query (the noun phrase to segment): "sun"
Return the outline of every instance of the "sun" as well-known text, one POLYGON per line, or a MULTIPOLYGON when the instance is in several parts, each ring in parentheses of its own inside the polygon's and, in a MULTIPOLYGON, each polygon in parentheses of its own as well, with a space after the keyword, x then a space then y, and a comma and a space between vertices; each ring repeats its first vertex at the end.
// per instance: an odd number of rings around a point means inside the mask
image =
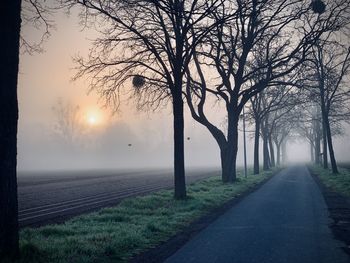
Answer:
POLYGON ((92 108, 87 108, 89 109, 85 110, 85 116, 84 120, 86 124, 92 128, 97 129, 105 127, 106 123, 106 118, 105 114, 101 110, 92 108))
POLYGON ((94 112, 95 111, 91 112, 88 112, 86 115, 86 121, 89 126, 95 126, 95 127, 100 125, 102 121, 101 116, 98 112, 94 112))
POLYGON ((89 125, 94 126, 98 124, 98 119, 96 115, 91 114, 87 116, 87 121, 89 125))

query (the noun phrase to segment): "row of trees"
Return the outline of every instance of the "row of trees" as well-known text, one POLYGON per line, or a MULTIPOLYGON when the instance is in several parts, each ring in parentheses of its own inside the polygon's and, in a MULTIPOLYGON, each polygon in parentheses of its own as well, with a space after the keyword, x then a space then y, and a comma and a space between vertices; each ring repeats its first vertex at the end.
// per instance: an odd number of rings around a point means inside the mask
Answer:
MULTIPOLYGON (((269 122, 273 115, 284 115, 275 111, 282 104, 294 104, 290 101, 295 88, 301 87, 303 80, 303 69, 315 52, 315 48, 325 35, 332 37, 347 26, 348 20, 349 2, 344 0, 330 1, 324 11, 315 2, 282 0, 264 1, 219 0, 203 1, 168 0, 152 1, 95 1, 91 0, 73 1, 65 1, 67 7, 80 6, 86 26, 92 22, 102 24, 101 35, 93 44, 93 48, 88 58, 77 58, 78 68, 77 78, 86 75, 92 77, 90 88, 99 91, 113 107, 118 107, 121 95, 130 83, 130 79, 141 76, 144 80, 142 87, 138 86, 134 95, 143 107, 156 107, 170 99, 173 105, 174 125, 174 158, 175 198, 182 198, 186 197, 183 139, 183 106, 185 101, 195 121, 207 128, 217 143, 220 151, 223 182, 234 182, 236 178, 236 163, 238 139, 238 121, 243 108, 247 103, 252 102, 257 129, 262 131, 264 159, 264 169, 269 167, 268 144, 275 140, 281 147, 281 133, 272 131, 279 121, 269 122), (227 113, 227 124, 224 128, 210 119, 206 113, 215 99, 227 113)), ((257 172, 259 166, 256 161, 255 167, 257 172)))
POLYGON ((277 164, 280 164, 281 146, 285 147, 286 137, 301 137, 309 142, 310 148, 311 161, 317 164, 323 164, 324 168, 328 168, 328 157, 329 155, 332 170, 335 175, 338 171, 333 146, 333 137, 343 133, 342 124, 350 121, 350 103, 349 74, 350 52, 347 40, 334 39, 334 35, 327 35, 325 39, 320 38, 313 47, 310 55, 296 73, 294 82, 290 82, 288 86, 281 86, 276 89, 270 89, 260 93, 250 100, 250 117, 255 127, 254 172, 259 173, 259 138, 261 134, 263 141, 263 170, 276 165, 274 149, 277 148, 277 164))
POLYGON ((320 163, 320 158, 321 152, 320 142, 322 139, 322 156, 324 168, 328 168, 328 151, 332 170, 335 175, 338 171, 333 146, 332 135, 341 133, 341 121, 349 121, 349 99, 350 91, 348 86, 350 61, 350 48, 348 42, 347 36, 342 36, 346 38, 345 44, 330 34, 326 38, 319 40, 313 48, 313 51, 308 62, 304 64, 304 77, 303 75, 304 84, 309 93, 309 97, 312 106, 308 113, 308 117, 309 126, 306 130, 310 144, 314 151, 313 155, 316 163, 320 163))
MULTIPOLYGON (((110 105, 117 109, 124 92, 129 89, 132 81, 135 87, 132 97, 136 98, 141 108, 156 108, 170 101, 173 109, 174 141, 174 164, 175 198, 182 199, 186 197, 184 150, 184 107, 185 103, 196 121, 206 127, 217 143, 220 152, 223 182, 234 182, 236 178, 236 162, 238 146, 238 121, 244 106, 251 108, 249 114, 256 127, 255 139, 254 172, 259 173, 259 135, 263 140, 263 166, 265 170, 279 162, 286 138, 297 123, 309 123, 300 117, 305 110, 300 105, 302 99, 312 100, 316 108, 320 108, 324 145, 323 152, 329 146, 332 165, 335 161, 332 146, 332 125, 337 119, 339 100, 344 100, 344 81, 348 68, 348 55, 339 54, 335 60, 324 57, 329 49, 328 44, 342 43, 338 36, 348 27, 350 4, 347 0, 334 0, 324 3, 319 0, 253 0, 124 0, 117 1, 103 0, 60 0, 60 6, 68 9, 79 7, 84 25, 99 28, 100 37, 93 42, 93 47, 87 58, 77 57, 77 78, 87 75, 91 78, 90 88, 98 91, 110 105), (220 126, 207 114, 214 100, 226 111, 228 125, 220 126), (275 158, 273 142, 278 150, 275 158)), ((18 255, 17 191, 16 178, 17 88, 18 59, 20 32, 20 0, 7 0, 1 10, 3 45, 1 72, 1 102, 3 106, 0 115, 0 167, 1 171, 0 257, 18 255)), ((46 21, 39 1, 30 1, 38 21, 46 21)), ((312 117, 310 127, 317 127, 316 118, 312 117)), ((50 23, 43 23, 48 30, 50 23)))

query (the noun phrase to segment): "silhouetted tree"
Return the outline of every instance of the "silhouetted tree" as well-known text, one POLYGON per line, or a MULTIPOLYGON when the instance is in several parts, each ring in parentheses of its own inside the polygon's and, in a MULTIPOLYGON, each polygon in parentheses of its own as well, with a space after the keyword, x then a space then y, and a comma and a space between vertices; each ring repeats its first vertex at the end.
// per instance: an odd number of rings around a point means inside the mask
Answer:
POLYGON ((216 0, 207 1, 199 0, 154 0, 142 1, 134 0, 122 1, 96 0, 73 1, 65 1, 68 6, 77 4, 83 7, 82 16, 91 22, 104 24, 101 30, 101 38, 97 39, 87 61, 81 58, 77 59, 79 70, 77 77, 88 74, 92 77, 90 88, 98 90, 106 99, 108 103, 118 107, 122 93, 126 91, 131 79, 139 78, 144 79, 143 85, 134 85, 139 99, 139 105, 144 106, 156 107, 170 99, 173 107, 174 127, 174 163, 175 197, 179 199, 186 197, 185 173, 184 164, 184 129, 182 92, 185 72, 192 58, 195 47, 214 27, 223 21, 211 21, 210 16, 213 11, 222 8, 222 1, 216 0))
POLYGON ((18 244, 18 216, 17 193, 16 165, 17 163, 17 128, 18 114, 17 91, 17 81, 19 58, 19 47, 21 16, 20 18, 21 0, 6 0, 1 3, 0 14, 1 55, 0 56, 0 103, 1 107, 0 112, 0 260, 7 258, 13 259, 18 256, 19 251, 18 244))
POLYGON ((299 121, 297 125, 296 131, 300 136, 302 140, 307 140, 310 146, 310 157, 312 163, 320 164, 320 158, 321 154, 320 149, 320 143, 322 135, 321 126, 320 128, 321 120, 320 122, 321 117, 318 110, 319 109, 318 105, 309 105, 311 104, 306 102, 300 115, 303 117, 299 121))
POLYGON ((276 116, 279 116, 275 120, 273 129, 271 133, 271 137, 276 147, 276 163, 278 166, 285 163, 287 158, 286 157, 286 150, 287 140, 291 135, 292 131, 295 130, 297 122, 300 117, 300 113, 297 107, 293 107, 291 104, 291 108, 283 108, 275 112, 276 116))
POLYGON ((79 105, 73 105, 69 102, 65 102, 60 98, 52 108, 54 115, 55 121, 53 129, 53 133, 57 136, 67 145, 73 146, 77 144, 82 138, 82 137, 86 132, 87 128, 83 123, 79 105))
MULTIPOLYGON (((287 81, 285 85, 272 87, 258 94, 250 99, 251 104, 250 113, 251 118, 255 125, 254 148, 254 173, 259 174, 259 145, 260 133, 263 140, 263 169, 266 170, 270 168, 270 166, 275 166, 276 162, 272 137, 277 121, 283 116, 284 112, 290 110, 295 104, 298 90, 293 88, 293 86, 287 86, 287 81)), ((293 85, 293 77, 289 76, 288 81, 293 85)))
MULTIPOLYGON (((1 107, 0 114, 0 210, 0 260, 7 258, 11 260, 17 258, 19 254, 18 239, 18 215, 17 184, 16 170, 17 162, 17 136, 18 114, 17 88, 18 70, 20 45, 23 51, 32 52, 38 51, 42 41, 36 44, 31 43, 24 37, 20 35, 21 21, 21 0, 6 0, 1 4, 0 15, 0 32, 1 38, 0 45, 1 49, 0 70, 0 103, 1 107)), ((22 8, 23 14, 31 8, 31 16, 28 12, 22 16, 22 23, 33 23, 40 28, 39 21, 43 22, 46 18, 44 14, 45 8, 36 0, 25 0, 22 8)), ((46 38, 44 33, 42 40, 46 38)))
POLYGON ((284 83, 281 78, 293 72, 303 63, 310 52, 312 47, 323 33, 330 30, 335 30, 342 22, 340 18, 344 11, 344 5, 350 6, 345 0, 331 2, 323 15, 316 15, 310 9, 309 3, 302 1, 291 2, 287 0, 274 0, 270 1, 225 1, 226 8, 215 13, 215 18, 219 20, 233 9, 235 16, 224 24, 220 24, 196 50, 192 66, 188 73, 188 82, 186 94, 186 98, 193 118, 206 127, 213 136, 218 144, 221 156, 222 176, 224 182, 233 182, 236 178, 236 164, 238 137, 237 128, 240 114, 243 107, 251 98, 268 87, 284 83), (215 123, 207 118, 205 111, 206 101, 210 101, 210 95, 222 102, 227 113, 227 132, 222 131, 215 123))
MULTIPOLYGON (((345 57, 349 55, 345 46, 337 44, 337 41, 330 41, 325 49, 325 53, 324 58, 328 61, 325 66, 324 75, 326 76, 324 82, 325 90, 324 94, 328 98, 332 98, 328 100, 325 99, 328 109, 328 118, 332 137, 342 135, 343 133, 343 122, 350 122, 350 106, 349 102, 350 96, 350 92, 346 84, 348 76, 345 71, 348 66, 343 64, 350 62, 345 57), (340 68, 343 67, 344 75, 338 86, 334 83, 334 78, 340 77, 340 68), (334 54, 335 49, 338 54, 330 59, 329 54, 334 54), (328 70, 334 66, 332 70, 328 70), (334 73, 338 71, 338 75, 334 73), (334 70, 336 67, 339 70, 334 70), (333 95, 330 94, 334 91, 333 95)), ((327 133, 324 137, 323 126, 323 119, 321 109, 321 94, 319 84, 319 75, 317 72, 321 70, 316 67, 316 62, 315 53, 313 53, 300 71, 300 76, 304 103, 300 104, 301 108, 301 112, 297 130, 300 136, 305 139, 310 143, 310 150, 312 147, 311 160, 317 164, 321 164, 321 140, 323 143, 324 151, 327 155, 327 133)), ((323 161, 327 160, 327 156, 323 156, 323 161)))
MULTIPOLYGON (((279 86, 271 88, 260 94, 262 102, 263 108, 260 113, 260 122, 264 125, 261 125, 261 132, 263 139, 263 169, 266 170, 270 168, 270 166, 274 167, 276 164, 273 141, 273 135, 277 133, 280 128, 282 123, 288 121, 294 121, 300 115, 294 115, 296 107, 302 102, 300 94, 301 92, 298 88, 298 80, 293 81, 293 76, 287 76, 290 83, 290 85, 279 86), (288 114, 288 118, 284 116, 288 114)), ((277 149, 278 155, 281 149, 277 149)), ((288 132, 285 136, 290 134, 288 132)))
POLYGON ((275 122, 279 116, 274 112, 284 107, 289 107, 292 100, 291 87, 284 86, 278 87, 272 87, 264 91, 259 93, 250 99, 250 115, 253 122, 255 126, 254 145, 254 174, 259 174, 259 147, 260 135, 262 135, 263 143, 263 169, 265 170, 269 169, 269 166, 275 166, 275 161, 271 135, 275 122))
POLYGON ((338 117, 344 115, 344 116, 348 115, 349 106, 348 106, 350 91, 344 81, 345 77, 349 74, 350 64, 350 48, 346 45, 342 45, 339 42, 332 40, 330 36, 329 39, 321 41, 321 40, 315 45, 310 62, 309 79, 315 83, 313 94, 318 96, 314 96, 321 109, 322 124, 323 142, 323 162, 324 168, 328 168, 327 145, 331 162, 332 170, 334 174, 338 173, 336 161, 333 147, 331 125, 331 118, 332 112, 338 117))

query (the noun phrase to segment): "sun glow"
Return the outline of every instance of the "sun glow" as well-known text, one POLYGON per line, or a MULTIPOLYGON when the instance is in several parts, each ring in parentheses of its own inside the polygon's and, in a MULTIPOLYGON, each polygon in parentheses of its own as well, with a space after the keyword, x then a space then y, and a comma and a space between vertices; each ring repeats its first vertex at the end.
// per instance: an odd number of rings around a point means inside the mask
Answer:
POLYGON ((96 125, 97 124, 97 120, 96 116, 92 115, 90 115, 87 120, 90 125, 96 125))
POLYGON ((98 126, 102 124, 102 118, 103 120, 101 113, 99 111, 95 111, 96 110, 92 111, 87 111, 86 116, 86 123, 90 126, 98 126))
POLYGON ((83 110, 85 112, 85 116, 84 120, 86 124, 95 130, 97 129, 97 130, 101 129, 106 128, 109 124, 108 112, 105 111, 98 108, 90 107, 88 107, 83 110))

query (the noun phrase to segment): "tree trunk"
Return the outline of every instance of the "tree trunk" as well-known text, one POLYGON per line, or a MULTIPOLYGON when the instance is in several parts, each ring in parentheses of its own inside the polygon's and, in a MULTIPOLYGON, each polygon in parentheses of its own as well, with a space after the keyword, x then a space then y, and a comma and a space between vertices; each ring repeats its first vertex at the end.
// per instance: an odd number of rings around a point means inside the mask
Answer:
POLYGON ((319 164, 318 165, 321 163, 320 158, 321 153, 320 152, 320 140, 317 140, 315 146, 315 152, 314 157, 315 155, 315 164, 319 164))
MULTIPOLYGON (((327 134, 326 129, 325 120, 323 119, 322 123, 322 127, 323 139, 322 137, 323 145, 323 152, 322 157, 323 155, 323 167, 324 169, 328 169, 328 161, 327 144, 327 134)), ((323 118, 325 117, 321 117, 323 118)))
POLYGON ((236 116, 234 116, 233 123, 233 130, 231 136, 228 137, 228 144, 231 145, 233 154, 232 163, 233 161, 232 170, 233 172, 230 179, 230 182, 235 182, 237 178, 236 167, 237 156, 238 150, 238 130, 239 114, 236 116))
POLYGON ((270 157, 269 158, 268 141, 268 133, 266 127, 267 126, 264 122, 263 124, 265 125, 261 125, 261 129, 263 140, 263 170, 265 171, 269 169, 270 157))
POLYGON ((268 146, 268 139, 266 138, 266 134, 264 134, 263 139, 263 170, 265 171, 269 169, 269 162, 270 162, 268 146))
POLYGON ((276 166, 275 163, 275 156, 273 144, 271 136, 269 134, 269 144, 271 163, 271 167, 275 167, 276 166))
POLYGON ((207 128, 208 130, 214 138, 218 145, 220 150, 221 167, 222 175, 222 182, 225 183, 234 182, 236 179, 236 162, 238 146, 238 116, 236 119, 233 112, 228 112, 228 117, 227 136, 219 129, 214 125, 209 122, 203 115, 197 116, 190 104, 191 100, 188 99, 192 116, 193 118, 207 128))
POLYGON ((332 140, 331 131, 329 122, 328 113, 325 117, 325 122, 327 137, 328 146, 330 157, 332 170, 333 174, 337 174, 338 172, 338 170, 335 157, 332 140))
POLYGON ((287 142, 285 138, 281 143, 282 151, 281 149, 282 155, 282 163, 284 166, 287 162, 287 150, 286 148, 287 144, 286 146, 287 142))
POLYGON ((322 122, 322 131, 323 139, 322 137, 323 143, 323 165, 324 169, 328 169, 328 163, 327 144, 327 139, 326 122, 325 117, 327 116, 325 102, 324 85, 324 81, 322 78, 320 85, 319 89, 320 89, 321 110, 322 122))
POLYGON ((0 69, 0 103, 1 107, 0 112, 0 259, 8 259, 12 261, 19 256, 18 217, 17 188, 16 168, 17 164, 17 133, 18 113, 17 86, 19 55, 19 41, 21 18, 20 20, 21 0, 6 0, 1 4, 0 19, 1 50, 0 69))
POLYGON ((255 131, 254 148, 254 174, 259 174, 259 147, 260 129, 260 121, 256 119, 255 122, 255 131))
POLYGON ((234 165, 233 156, 233 149, 227 144, 223 146, 222 145, 222 149, 220 149, 221 162, 222 174, 222 179, 223 183, 226 183, 233 182, 234 165))
POLYGON ((280 144, 276 144, 277 156, 277 166, 280 166, 281 162, 281 148, 280 144))
POLYGON ((184 199, 186 196, 185 170, 184 157, 184 120, 183 103, 181 91, 181 86, 177 87, 173 93, 173 105, 174 127, 174 182, 175 186, 174 193, 174 197, 177 199, 184 199))
POLYGON ((320 133, 320 126, 318 121, 317 120, 318 124, 316 127, 315 144, 315 163, 319 165, 321 162, 320 157, 321 153, 320 151, 321 147, 320 138, 321 138, 320 133))
MULTIPOLYGON (((315 164, 320 164, 321 162, 321 158, 320 160, 321 154, 321 130, 320 123, 318 119, 317 119, 315 120, 314 121, 314 125, 315 143, 315 164)), ((317 116, 318 118, 318 115, 317 116)))
POLYGON ((312 142, 310 142, 310 151, 311 163, 314 163, 315 162, 314 151, 314 147, 312 142))
POLYGON ((225 183, 231 183, 235 181, 237 176, 236 173, 236 165, 238 146, 238 125, 239 115, 235 116, 231 112, 232 116, 228 115, 228 132, 227 141, 226 145, 220 145, 221 160, 222 172, 222 181, 225 183))

